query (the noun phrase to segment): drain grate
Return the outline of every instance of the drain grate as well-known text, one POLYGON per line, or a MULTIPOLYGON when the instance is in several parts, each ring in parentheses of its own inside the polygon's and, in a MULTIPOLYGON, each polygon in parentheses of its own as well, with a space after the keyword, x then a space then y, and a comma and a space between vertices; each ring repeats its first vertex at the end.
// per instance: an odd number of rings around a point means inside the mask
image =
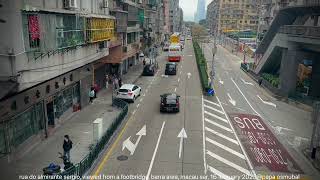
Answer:
POLYGON ((122 155, 121 155, 117 157, 117 160, 122 161, 124 161, 128 159, 128 156, 122 155))

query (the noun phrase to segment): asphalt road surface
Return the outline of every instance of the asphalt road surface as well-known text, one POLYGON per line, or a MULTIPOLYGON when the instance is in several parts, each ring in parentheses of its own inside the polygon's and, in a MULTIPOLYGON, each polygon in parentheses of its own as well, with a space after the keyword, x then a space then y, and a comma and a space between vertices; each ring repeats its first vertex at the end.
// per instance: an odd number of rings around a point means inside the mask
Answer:
MULTIPOLYGON (((300 160, 286 152, 286 148, 274 136, 274 130, 268 130, 279 126, 281 131, 289 124, 295 123, 290 129, 295 129, 304 123, 295 119, 305 118, 306 114, 298 109, 293 109, 273 100, 264 94, 258 86, 239 69, 241 62, 219 46, 215 61, 216 73, 214 84, 216 91, 216 97, 203 97, 193 49, 191 41, 187 41, 183 53, 183 59, 178 65, 177 76, 164 76, 164 71, 167 53, 163 53, 158 59, 159 69, 155 76, 138 78, 137 85, 142 86, 142 94, 134 103, 130 104, 128 121, 96 165, 91 174, 102 179, 225 179, 263 179, 259 176, 273 173, 274 169, 283 171, 276 174, 296 174, 302 171, 313 176, 317 176, 308 166, 300 165, 300 160), (160 113, 160 94, 171 92, 180 95, 180 113, 160 113), (277 150, 266 153, 258 148, 268 148, 269 145, 277 150), (250 149, 250 142, 254 143, 253 138, 256 138, 256 149, 250 149), (254 121, 246 121, 242 118, 250 118, 254 121), (287 114, 292 110, 295 114, 287 114), (257 133, 263 137, 256 137, 257 133)), ((309 130, 303 130, 294 135, 301 137, 309 137, 309 130)), ((211 53, 210 44, 206 46, 205 53, 210 64, 211 53)))

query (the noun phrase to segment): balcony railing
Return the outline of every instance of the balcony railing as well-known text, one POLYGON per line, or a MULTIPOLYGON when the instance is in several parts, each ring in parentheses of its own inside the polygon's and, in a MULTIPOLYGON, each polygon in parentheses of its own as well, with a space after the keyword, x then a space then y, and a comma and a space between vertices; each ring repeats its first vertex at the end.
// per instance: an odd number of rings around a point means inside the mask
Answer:
POLYGON ((318 26, 304 26, 290 25, 286 25, 281 27, 280 28, 279 33, 288 34, 292 35, 305 37, 320 38, 320 27, 318 26))

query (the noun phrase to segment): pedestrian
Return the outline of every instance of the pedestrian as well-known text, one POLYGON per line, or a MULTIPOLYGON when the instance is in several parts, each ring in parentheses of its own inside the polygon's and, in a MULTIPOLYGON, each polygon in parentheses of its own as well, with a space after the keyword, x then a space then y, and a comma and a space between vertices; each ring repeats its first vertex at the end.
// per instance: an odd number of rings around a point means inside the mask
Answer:
POLYGON ((70 140, 69 135, 65 135, 64 138, 63 146, 64 154, 64 155, 69 162, 70 162, 70 151, 72 148, 72 144, 74 143, 70 140))
POLYGON ((120 76, 118 79, 119 85, 119 89, 122 85, 122 80, 120 76))
POLYGON ((146 64, 146 61, 144 57, 143 62, 143 66, 147 65, 146 64))
POLYGON ((109 87, 109 75, 107 73, 106 77, 105 81, 106 79, 106 89, 110 88, 109 87))
POLYGON ((118 78, 115 76, 114 81, 114 85, 115 89, 117 89, 119 84, 118 78))
POLYGON ((258 81, 260 87, 262 85, 262 81, 263 81, 261 77, 258 81))
POLYGON ((95 96, 94 86, 93 88, 92 86, 89 92, 89 102, 92 103, 95 96))

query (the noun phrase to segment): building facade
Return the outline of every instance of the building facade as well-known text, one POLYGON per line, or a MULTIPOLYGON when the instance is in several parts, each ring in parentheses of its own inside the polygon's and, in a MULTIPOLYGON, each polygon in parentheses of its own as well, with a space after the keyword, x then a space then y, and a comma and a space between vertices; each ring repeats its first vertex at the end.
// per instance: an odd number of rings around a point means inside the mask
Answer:
POLYGON ((219 34, 232 31, 237 31, 250 30, 256 32, 258 28, 258 12, 257 8, 258 6, 258 2, 254 0, 246 0, 242 1, 234 0, 229 1, 219 0, 213 0, 207 7, 207 14, 206 16, 208 24, 210 28, 211 32, 216 32, 216 34, 219 34))

